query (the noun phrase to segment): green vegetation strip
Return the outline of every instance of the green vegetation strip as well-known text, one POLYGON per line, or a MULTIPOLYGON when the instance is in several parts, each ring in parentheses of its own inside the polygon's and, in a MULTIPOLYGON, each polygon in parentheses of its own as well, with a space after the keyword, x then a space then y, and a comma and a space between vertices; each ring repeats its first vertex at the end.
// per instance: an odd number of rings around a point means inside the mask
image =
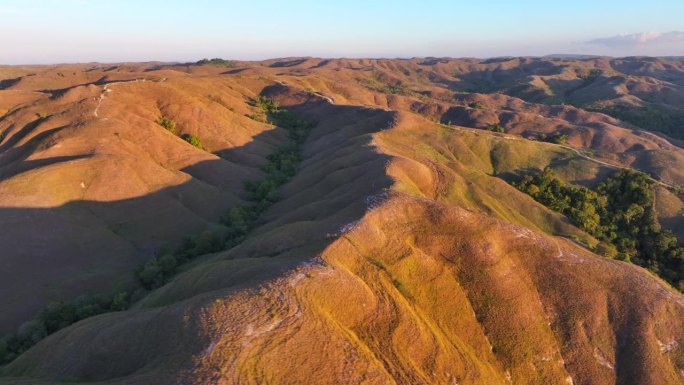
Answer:
POLYGON ((658 222, 653 204, 654 200, 653 181, 645 174, 628 170, 620 170, 603 182, 594 190, 567 184, 556 178, 551 170, 547 169, 541 173, 533 176, 527 176, 514 186, 553 210, 563 214, 574 224, 601 241, 595 248, 596 252, 610 258, 616 258, 634 263, 650 270, 664 279, 680 290, 684 292, 684 248, 679 246, 677 238, 668 229, 662 229, 658 222))
MULTIPOLYGON (((234 208, 221 218, 221 226, 217 229, 186 238, 182 246, 175 250, 163 250, 155 257, 136 270, 135 275, 141 288, 132 291, 118 290, 113 296, 97 295, 82 296, 72 301, 63 301, 52 303, 39 314, 37 318, 24 324, 16 333, 0 338, 0 365, 7 364, 47 336, 81 320, 103 313, 126 310, 149 291, 160 287, 169 281, 178 271, 180 266, 202 255, 227 250, 241 243, 253 228, 259 216, 278 200, 277 189, 295 175, 301 159, 301 147, 316 123, 301 118, 295 114, 278 107, 273 100, 259 96, 250 102, 254 106, 259 107, 270 121, 288 131, 289 143, 269 156, 269 161, 263 169, 267 174, 266 178, 258 183, 247 183, 246 187, 249 193, 249 203, 234 208)), ((163 116, 156 122, 177 136, 177 127, 175 122, 163 116)), ((197 145, 190 139, 185 140, 198 147, 202 147, 198 137, 197 145)))

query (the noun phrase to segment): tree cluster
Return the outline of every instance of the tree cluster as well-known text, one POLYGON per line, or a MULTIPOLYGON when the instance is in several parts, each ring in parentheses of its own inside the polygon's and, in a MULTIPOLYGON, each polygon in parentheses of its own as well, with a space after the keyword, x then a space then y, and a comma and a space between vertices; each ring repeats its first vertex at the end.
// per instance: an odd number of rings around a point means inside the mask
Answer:
POLYGON ((210 59, 204 58, 195 63, 197 64, 195 65, 213 65, 226 67, 230 68, 235 67, 236 63, 234 62, 236 61, 219 58, 214 58, 210 59))
POLYGON ((83 296, 71 301, 63 301, 52 303, 42 311, 37 318, 24 324, 17 333, 0 338, 0 366, 10 362, 44 338, 49 335, 80 320, 104 313, 125 310, 129 305, 129 293, 121 291, 110 297, 102 296, 83 296))
POLYGON ((566 144, 567 142, 568 136, 569 135, 558 132, 553 132, 555 133, 547 134, 549 135, 542 133, 538 134, 537 139, 540 141, 558 144, 566 144))
POLYGON ((574 224, 601 241, 595 251, 609 257, 633 262, 656 273, 679 289, 684 291, 684 249, 673 234, 659 225, 653 205, 654 199, 653 183, 646 174, 622 169, 600 184, 594 191, 565 183, 556 178, 550 169, 536 175, 526 177, 520 182, 513 185, 546 206, 565 215, 574 224))

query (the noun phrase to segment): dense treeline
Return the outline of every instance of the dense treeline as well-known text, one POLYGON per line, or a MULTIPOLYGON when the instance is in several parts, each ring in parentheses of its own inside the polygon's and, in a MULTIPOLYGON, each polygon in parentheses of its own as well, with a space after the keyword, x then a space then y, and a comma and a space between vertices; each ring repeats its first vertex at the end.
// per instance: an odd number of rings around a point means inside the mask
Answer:
MULTIPOLYGON (((146 290, 152 290, 163 285, 178 272, 180 266, 199 256, 232 248, 244 240, 260 215, 278 199, 277 188, 295 176, 300 159, 301 146, 316 123, 301 118, 295 114, 279 108, 273 100, 258 96, 251 104, 260 108, 270 121, 288 131, 289 143, 269 156, 269 161, 263 168, 268 177, 258 183, 247 183, 246 187, 249 194, 249 203, 234 208, 221 218, 221 226, 187 238, 177 250, 160 250, 158 255, 138 268, 135 273, 138 282, 144 290, 138 289, 134 291, 119 291, 111 297, 101 296, 84 296, 72 301, 62 301, 50 304, 36 319, 23 325, 17 333, 0 338, 0 365, 10 362, 47 336, 78 321, 100 314, 127 309, 131 303, 143 296, 146 290)), ((156 122, 174 134, 178 133, 176 123, 163 116, 156 122)), ((196 144, 187 139, 189 143, 201 147, 198 137, 196 144)))
POLYGON ((13 360, 22 353, 49 335, 80 320, 104 313, 125 310, 129 307, 130 294, 125 291, 120 291, 110 297, 98 295, 94 296, 84 296, 72 301, 60 301, 51 304, 42 311, 37 318, 22 325, 18 332, 0 339, 0 366, 13 360))
POLYGON ((619 171, 602 183, 593 191, 589 189, 566 184, 556 178, 550 169, 539 174, 525 177, 521 182, 513 184, 518 188, 546 206, 567 216, 570 221, 601 241, 595 251, 608 257, 629 261, 649 269, 662 277, 680 290, 684 292, 684 248, 678 245, 676 237, 668 230, 662 229, 657 220, 653 204, 654 200, 653 182, 644 174, 627 170, 619 171))

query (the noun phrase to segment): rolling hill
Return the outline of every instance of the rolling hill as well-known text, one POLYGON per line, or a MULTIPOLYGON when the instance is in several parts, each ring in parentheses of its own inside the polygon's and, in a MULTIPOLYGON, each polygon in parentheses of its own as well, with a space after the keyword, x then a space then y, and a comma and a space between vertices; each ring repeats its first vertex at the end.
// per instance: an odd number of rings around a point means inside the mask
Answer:
POLYGON ((652 190, 653 226, 684 239, 684 130, 678 122, 684 111, 684 63, 673 58, 538 58, 468 59, 428 58, 400 60, 286 58, 257 62, 90 64, 0 68, 0 241, 4 306, 0 329, 36 344, 0 369, 0 384, 94 383, 98 384, 684 384, 684 297, 675 282, 660 279, 657 267, 597 255, 602 239, 513 186, 523 177, 549 168, 562 183, 594 189, 623 169, 646 173, 652 190), (161 282, 144 289, 135 275, 147 261, 161 261, 167 250, 179 250, 200 234, 225 234, 235 229, 235 214, 240 207, 258 212, 243 235, 175 265, 161 282), (40 311, 54 301, 72 301, 85 294, 111 293, 132 293, 124 307, 56 327, 46 338, 33 336, 40 311), (294 172, 266 194, 259 192, 287 156, 294 172), (293 129, 303 122, 311 123, 306 137, 293 137, 293 129), (664 116, 657 124, 641 117, 664 116))

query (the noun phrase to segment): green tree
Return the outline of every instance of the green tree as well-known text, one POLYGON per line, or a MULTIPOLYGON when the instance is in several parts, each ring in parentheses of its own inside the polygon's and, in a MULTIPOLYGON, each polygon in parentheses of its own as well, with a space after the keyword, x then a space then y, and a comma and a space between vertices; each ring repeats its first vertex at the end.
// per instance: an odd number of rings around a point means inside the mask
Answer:
POLYGON ((647 268, 659 275, 677 287, 684 278, 684 250, 671 232, 663 230, 658 222, 653 205, 654 194, 652 181, 645 174, 627 170, 621 170, 602 182, 595 191, 562 183, 549 169, 536 175, 526 177, 514 185, 546 206, 567 216, 571 222, 602 241, 597 248, 596 252, 606 256, 632 262, 647 268))

